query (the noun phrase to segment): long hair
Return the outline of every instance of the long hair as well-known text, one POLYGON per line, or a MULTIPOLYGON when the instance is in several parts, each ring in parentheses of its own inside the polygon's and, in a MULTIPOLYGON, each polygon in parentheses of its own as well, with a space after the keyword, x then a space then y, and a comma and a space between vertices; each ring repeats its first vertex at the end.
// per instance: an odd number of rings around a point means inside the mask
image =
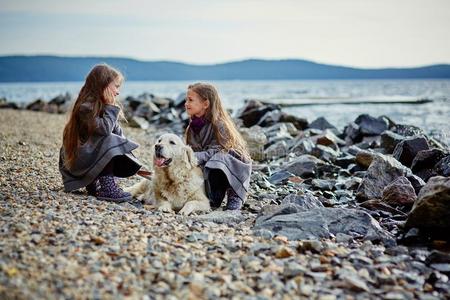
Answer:
MULTIPOLYGON (((234 150, 238 155, 247 160, 251 160, 245 140, 241 136, 229 114, 224 108, 218 93, 216 89, 213 85, 205 83, 196 83, 188 86, 188 89, 196 93, 205 101, 209 100, 209 106, 204 117, 212 123, 215 136, 219 144, 227 151, 234 150), (218 123, 224 126, 225 132, 219 131, 218 123)), ((190 129, 188 125, 186 132, 190 129)), ((186 135, 187 139, 190 135, 186 135)))
POLYGON ((95 118, 103 116, 104 108, 106 103, 112 103, 120 107, 119 117, 124 120, 124 117, 121 104, 106 89, 110 83, 118 79, 122 82, 124 77, 119 71, 106 64, 100 64, 93 67, 87 76, 84 84, 80 91, 71 111, 68 121, 65 126, 63 133, 64 164, 67 169, 71 169, 76 159, 79 146, 87 140, 93 133, 95 129, 95 118), (89 103, 92 107, 92 111, 86 115, 80 115, 80 106, 85 103, 89 103))

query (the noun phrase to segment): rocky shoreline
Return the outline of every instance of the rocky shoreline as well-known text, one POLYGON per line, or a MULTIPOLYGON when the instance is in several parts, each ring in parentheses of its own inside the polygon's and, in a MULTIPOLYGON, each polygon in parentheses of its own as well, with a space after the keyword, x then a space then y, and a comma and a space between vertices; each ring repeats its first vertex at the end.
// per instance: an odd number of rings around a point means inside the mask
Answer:
MULTIPOLYGON (((450 229, 450 152, 447 146, 414 126, 396 123, 388 118, 360 115, 341 132, 323 117, 310 122, 287 113, 278 106, 250 99, 236 114, 236 121, 250 148, 254 163, 248 200, 239 214, 220 210, 190 218, 156 212, 151 207, 135 202, 118 205, 94 200, 82 192, 69 194, 63 192, 57 165, 61 136, 71 95, 62 95, 56 100, 31 103, 26 109, 15 109, 5 100, 0 102, 0 133, 1 187, 0 298, 75 298, 188 299, 295 299, 299 298, 326 299, 442 299, 450 296, 450 245, 446 229, 450 229)), ((127 136, 141 145, 134 154, 147 164, 151 163, 146 151, 158 134, 169 131, 181 135, 188 119, 183 110, 183 96, 173 100, 143 93, 140 97, 129 97, 124 101, 128 124, 124 126, 127 136)), ((126 187, 140 178, 129 178, 120 183, 126 187)))

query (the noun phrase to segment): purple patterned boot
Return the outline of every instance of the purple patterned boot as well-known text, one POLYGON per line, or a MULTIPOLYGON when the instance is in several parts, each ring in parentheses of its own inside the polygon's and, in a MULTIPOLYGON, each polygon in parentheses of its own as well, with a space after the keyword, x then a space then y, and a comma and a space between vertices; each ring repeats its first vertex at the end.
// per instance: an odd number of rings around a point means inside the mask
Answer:
POLYGON ((100 185, 100 189, 97 195, 97 199, 119 203, 128 201, 132 199, 132 194, 125 192, 119 187, 117 185, 115 181, 114 176, 100 176, 99 179, 100 185))
POLYGON ((227 199, 226 210, 240 210, 242 206, 242 201, 232 188, 231 187, 227 189, 227 199))
POLYGON ((89 196, 93 196, 96 197, 99 189, 99 183, 98 179, 95 179, 95 180, 86 186, 86 190, 89 196))

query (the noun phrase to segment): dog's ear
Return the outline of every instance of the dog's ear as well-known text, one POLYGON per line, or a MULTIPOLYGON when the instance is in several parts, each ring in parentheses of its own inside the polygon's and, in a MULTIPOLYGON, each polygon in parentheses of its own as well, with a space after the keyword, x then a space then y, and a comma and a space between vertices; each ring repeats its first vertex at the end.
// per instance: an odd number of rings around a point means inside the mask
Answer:
POLYGON ((187 146, 185 146, 184 149, 184 159, 189 169, 196 167, 198 164, 195 154, 191 147, 187 146))

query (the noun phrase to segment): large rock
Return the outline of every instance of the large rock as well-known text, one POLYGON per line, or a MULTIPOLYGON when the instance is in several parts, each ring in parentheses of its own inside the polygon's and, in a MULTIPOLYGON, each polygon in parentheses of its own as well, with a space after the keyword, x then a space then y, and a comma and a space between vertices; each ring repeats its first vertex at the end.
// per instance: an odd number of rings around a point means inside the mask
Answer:
POLYGON ((285 157, 288 153, 288 147, 285 141, 281 140, 271 145, 266 149, 264 151, 264 155, 267 160, 278 159, 276 158, 285 157))
POLYGON ((295 175, 303 178, 314 177, 317 175, 319 165, 325 164, 325 162, 311 155, 305 154, 300 156, 296 159, 283 168, 283 170, 291 173, 295 175))
POLYGON ((304 194, 291 194, 287 196, 282 200, 281 205, 286 204, 294 204, 301 207, 304 210, 306 210, 319 207, 323 207, 323 205, 317 197, 310 193, 306 193, 304 194))
POLYGON ((280 119, 280 117, 282 113, 280 110, 273 110, 271 111, 267 111, 259 120, 256 124, 257 125, 262 127, 266 127, 271 126, 278 123, 280 119))
POLYGON ((450 178, 441 176, 437 176, 429 179, 426 185, 422 188, 414 205, 408 217, 406 224, 407 227, 432 228, 439 229, 450 229, 450 178))
POLYGON ((441 159, 434 167, 436 174, 443 176, 450 176, 450 155, 441 159))
POLYGON ((445 158, 445 154, 442 150, 436 149, 431 149, 429 150, 423 150, 419 151, 412 162, 411 167, 412 172, 426 181, 432 176, 436 175, 433 168, 444 156, 445 158))
POLYGON ((335 135, 331 130, 327 129, 326 129, 323 134, 313 137, 313 140, 315 140, 317 144, 318 144, 330 147, 334 150, 339 150, 339 145, 344 146, 345 145, 345 141, 344 141, 335 135))
POLYGON ((144 130, 149 128, 149 122, 145 119, 140 117, 134 116, 129 119, 127 124, 131 127, 144 129, 144 130))
POLYGON ((239 128, 239 131, 245 141, 246 141, 249 152, 251 156, 254 160, 260 161, 265 159, 264 152, 264 148, 267 142, 267 138, 264 132, 260 126, 254 126, 250 128, 239 128))
POLYGON ((401 176, 407 177, 412 174, 410 170, 404 166, 394 158, 384 155, 379 154, 373 158, 373 160, 367 171, 367 172, 358 188, 356 196, 361 200, 367 200, 377 198, 382 198, 383 189, 395 179, 401 176))
POLYGON ((329 238, 339 233, 349 235, 356 239, 361 238, 365 240, 380 241, 389 246, 395 245, 395 241, 390 234, 382 229, 376 220, 372 218, 369 214, 361 210, 341 208, 330 208, 320 207, 309 209, 303 209, 293 206, 290 210, 283 207, 269 214, 263 215, 256 219, 254 228, 254 232, 258 235, 265 231, 268 231, 275 235, 281 235, 285 236, 290 240, 315 240, 325 238, 329 238))
POLYGON ((323 117, 319 117, 311 123, 310 123, 308 127, 310 128, 321 129, 319 130, 332 129, 337 130, 335 126, 334 126, 330 123, 323 117))
POLYGON ((292 124, 299 130, 303 130, 307 128, 308 126, 308 122, 306 119, 297 117, 297 116, 292 115, 284 113, 283 112, 280 116, 279 122, 291 123, 292 124))
POLYGON ((355 157, 355 162, 366 169, 370 166, 375 156, 379 156, 380 154, 375 152, 371 150, 362 150, 358 152, 355 157))
POLYGON ((179 109, 184 108, 184 107, 186 100, 186 94, 187 93, 183 92, 179 94, 176 99, 175 99, 173 104, 175 108, 179 109))
POLYGON ((384 188, 382 196, 382 200, 387 203, 394 206, 412 206, 417 198, 415 191, 409 180, 405 177, 401 176, 388 185, 384 188))
POLYGON ((291 144, 293 145, 290 149, 291 152, 297 154, 295 155, 307 154, 311 153, 312 149, 316 146, 310 137, 301 137, 303 138, 298 138, 292 141, 291 144))
POLYGON ((5 99, 7 98, 0 98, 0 109, 19 109, 19 105, 18 107, 17 103, 11 102, 9 102, 5 99))
POLYGON ((404 166, 410 167, 415 157, 419 151, 424 150, 428 150, 429 146, 427 141, 425 137, 413 137, 404 140, 399 143, 395 148, 393 153, 393 157, 400 161, 404 166))
POLYGON ((361 133, 359 125, 353 122, 351 122, 344 128, 344 132, 345 138, 346 143, 350 145, 356 143, 361 142, 363 136, 361 133))
POLYGON ((27 110, 38 111, 45 111, 47 107, 47 103, 43 100, 42 99, 38 99, 29 104, 25 107, 27 110))
POLYGON ((245 106, 237 112, 237 117, 242 120, 245 127, 250 127, 257 124, 262 117, 268 112, 276 110, 280 110, 280 106, 272 104, 270 105, 266 105, 261 102, 257 100, 248 100, 245 106))
POLYGON ((338 149, 337 151, 332 149, 332 148, 322 145, 318 144, 312 150, 310 154, 322 160, 329 162, 334 162, 336 158, 340 155, 340 151, 338 149))
POLYGON ((147 100, 146 100, 139 105, 134 113, 135 116, 144 118, 150 121, 153 117, 161 112, 157 105, 152 102, 153 101, 147 100))
POLYGON ((278 123, 274 125, 269 127, 264 128, 264 133, 268 139, 268 143, 274 143, 280 141, 285 141, 292 140, 293 138, 291 134, 292 131, 297 129, 291 124, 289 123, 278 123), (290 124, 288 125, 285 124, 290 124), (289 131, 288 129, 289 126, 289 131))
POLYGON ((61 94, 51 99, 48 103, 49 105, 53 105, 54 104, 58 106, 64 105, 72 100, 72 96, 68 92, 64 94, 61 94))
POLYGON ((362 135, 366 136, 379 135, 384 131, 388 129, 388 125, 389 125, 388 121, 384 118, 382 117, 376 118, 366 114, 361 114, 363 115, 358 116, 356 120, 354 122, 359 126, 359 130, 362 135))
POLYGON ((381 148, 385 149, 385 153, 390 154, 392 154, 397 144, 404 140, 406 138, 403 136, 398 134, 388 130, 384 131, 381 135, 381 139, 380 144, 381 148))
POLYGON ((423 135, 425 135, 425 132, 420 128, 416 126, 410 125, 396 124, 391 128, 389 129, 393 132, 398 134, 402 136, 409 137, 423 135))

